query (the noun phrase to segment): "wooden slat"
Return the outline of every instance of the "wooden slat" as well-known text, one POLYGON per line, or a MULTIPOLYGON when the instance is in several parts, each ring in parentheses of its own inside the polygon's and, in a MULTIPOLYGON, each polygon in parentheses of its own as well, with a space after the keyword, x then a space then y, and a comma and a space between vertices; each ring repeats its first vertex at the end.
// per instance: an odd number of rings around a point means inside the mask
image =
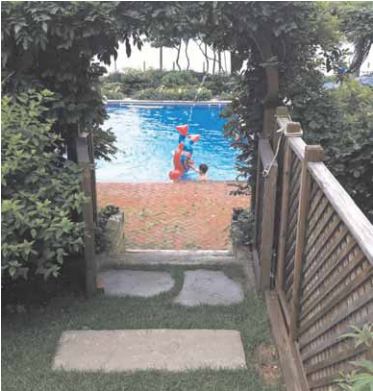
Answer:
POLYGON ((314 259, 315 254, 319 254, 321 251, 327 244, 338 229, 341 223, 340 223, 339 219, 336 219, 332 225, 328 227, 327 233, 323 235, 317 246, 316 247, 317 242, 316 242, 314 247, 309 249, 307 245, 306 249, 307 247, 305 258, 306 256, 307 262, 305 269, 305 273, 307 271, 311 264, 311 259, 314 259), (313 249, 312 257, 310 256, 312 251, 313 249))
MULTIPOLYGON (((332 225, 328 227, 326 234, 324 234, 319 242, 317 248, 316 246, 312 248, 312 247, 307 246, 306 249, 305 255, 307 260, 306 271, 310 265, 309 256, 310 255, 312 250, 314 250, 313 255, 316 254, 320 253, 321 251, 324 247, 330 240, 340 225, 341 224, 339 220, 340 219, 336 219, 332 225)), ((317 242, 313 243, 316 244, 317 242)))
POLYGON ((325 360, 320 361, 316 364, 310 366, 306 366, 305 370, 307 375, 311 374, 318 371, 331 366, 351 359, 363 353, 367 350, 366 345, 358 348, 352 347, 354 348, 347 349, 325 360))
MULTIPOLYGON (((316 295, 316 299, 314 293, 318 288, 325 280, 339 265, 348 255, 350 251, 346 250, 340 257, 335 265, 330 266, 328 270, 328 274, 325 273, 317 282, 317 285, 313 286, 311 290, 307 294, 307 299, 313 297, 309 304, 302 307, 302 319, 305 317, 331 293, 338 285, 342 283, 345 278, 356 268, 358 267, 360 263, 365 257, 363 253, 358 254, 355 260, 348 265, 343 271, 330 282, 326 285, 322 292, 316 295)), ((354 244, 352 242, 351 247, 352 248, 354 244)))
POLYGON ((319 223, 320 219, 324 217, 324 214, 329 205, 328 201, 325 197, 320 204, 318 204, 312 213, 310 210, 308 218, 309 226, 309 233, 312 233, 314 229, 317 225, 319 223), (313 217, 316 215, 316 218, 313 217))
POLYGON ((290 292, 288 291, 293 289, 291 289, 294 279, 294 268, 291 268, 287 277, 285 281, 285 291, 288 292, 290 292))
MULTIPOLYGON (((314 182, 311 185, 311 202, 312 200, 311 204, 313 203, 316 197, 317 192, 318 194, 318 195, 322 196, 322 193, 318 187, 316 183, 316 182, 312 181, 314 182)), ((311 213, 311 208, 310 211, 311 213)))
POLYGON ((264 139, 259 139, 259 154, 264 169, 267 169, 272 162, 272 167, 268 175, 264 180, 264 188, 262 218, 261 252, 260 257, 260 265, 259 286, 262 291, 270 288, 270 278, 272 262, 275 215, 276 196, 277 172, 278 167, 276 161, 273 162, 274 156, 268 140, 264 139))
MULTIPOLYGON (((288 229, 289 227, 287 238, 287 245, 291 244, 294 238, 293 233, 294 235, 294 230, 296 230, 297 212, 297 210, 294 214, 293 218, 292 216, 288 224, 288 229)), ((298 205, 297 208, 299 207, 298 205)))
MULTIPOLYGON (((304 159, 302 163, 301 186, 300 191, 300 200, 299 205, 297 226, 296 247, 294 266, 294 275, 291 312, 290 334, 292 341, 297 338, 299 315, 300 291, 302 271, 303 257, 305 243, 306 233, 307 214, 309 205, 309 199, 311 182, 307 167, 308 161, 315 161, 323 158, 323 149, 319 146, 305 146, 305 152, 304 159)), ((292 139, 293 142, 298 139, 292 139)))
MULTIPOLYGON (((318 345, 314 348, 310 350, 306 353, 301 353, 302 360, 307 366, 307 361, 319 354, 327 350, 340 343, 346 339, 345 334, 351 332, 351 326, 352 325, 348 324, 341 328, 338 334, 334 337, 323 342, 318 345)), ((353 325, 360 328, 365 324, 369 322, 373 321, 373 314, 371 313, 363 317, 359 322, 353 325)))
POLYGON ((321 247, 316 251, 312 255, 312 256, 307 259, 307 267, 305 270, 305 274, 309 270, 311 265, 315 265, 309 275, 305 277, 302 285, 303 291, 307 287, 314 277, 315 275, 329 258, 332 254, 340 245, 347 235, 348 232, 345 226, 343 226, 339 233, 337 238, 335 238, 333 245, 329 247, 326 253, 321 257, 319 261, 315 262, 316 257, 317 257, 323 248, 321 247))
POLYGON ((352 283, 345 287, 345 289, 337 295, 330 299, 325 300, 323 310, 312 316, 312 318, 300 325, 300 334, 302 334, 323 317, 332 309, 346 298, 368 279, 373 276, 373 268, 365 270, 357 277, 352 281, 352 283))
POLYGON ((308 218, 309 222, 313 219, 314 215, 318 210, 320 206, 323 207, 325 203, 327 206, 328 202, 327 199, 324 197, 321 191, 319 191, 317 195, 313 198, 310 207, 310 209, 308 218), (323 199, 323 200, 320 204, 321 199, 323 199))
POLYGON ((288 244, 289 247, 286 252, 285 258, 286 260, 290 260, 294 254, 294 251, 296 243, 296 225, 288 239, 288 244), (289 243, 290 244, 292 245, 289 246, 289 243))
POLYGON ((277 287, 281 290, 283 289, 284 277, 285 258, 286 242, 286 237, 288 228, 287 223, 288 223, 289 201, 289 186, 290 174, 291 152, 289 145, 287 140, 285 140, 283 164, 282 189, 281 211, 280 222, 279 242, 278 253, 277 283, 277 287))
POLYGON ((297 192, 296 189, 299 188, 300 177, 301 171, 301 165, 298 160, 295 167, 291 169, 290 176, 290 183, 289 187, 291 198, 290 196, 291 199, 294 198, 294 194, 298 193, 297 192))
POLYGON ((299 205, 299 197, 297 197, 294 203, 296 206, 294 207, 294 211, 290 211, 289 214, 289 222, 288 224, 289 230, 288 239, 287 237, 288 244, 290 243, 289 240, 293 233, 293 230, 296 229, 297 218, 299 205))
POLYGON ((373 265, 373 226, 340 184, 327 168, 324 164, 316 163, 310 163, 309 166, 310 173, 318 184, 341 219, 345 224, 359 245, 371 264, 373 265))
POLYGON ((301 168, 301 162, 300 164, 298 160, 297 166, 293 169, 291 170, 290 175, 290 183, 289 188, 290 200, 294 200, 298 192, 300 184, 301 168))
POLYGON ((286 325, 287 329, 289 327, 290 323, 290 317, 289 304, 287 301, 284 291, 280 290, 278 290, 278 295, 281 306, 284 314, 284 318, 286 325))
MULTIPOLYGON (((331 208, 326 215, 322 217, 322 221, 317 229, 312 232, 312 239, 308 240, 306 244, 306 254, 308 254, 311 249, 325 229, 331 220, 334 214, 335 214, 333 209, 331 208)), ((328 228, 328 230, 332 230, 337 228, 338 224, 340 223, 339 219, 336 219, 332 228, 328 228)), ((311 232, 310 235, 311 237, 311 232)))
POLYGON ((299 196, 300 186, 299 186, 297 195, 293 198, 290 198, 291 202, 291 205, 289 211, 289 220, 288 218, 289 223, 288 226, 291 227, 295 227, 296 225, 297 218, 299 205, 299 196))
POLYGON ((266 302, 273 335, 278 349, 280 362, 287 391, 309 391, 305 374, 301 362, 299 362, 295 353, 295 349, 291 341, 289 340, 286 327, 282 315, 279 301, 276 294, 267 292, 266 295, 266 302))
POLYGON ((286 294, 286 298, 289 303, 290 306, 291 304, 293 291, 292 286, 291 284, 288 290, 285 294, 286 294))
POLYGON ((373 302, 373 297, 369 296, 363 296, 358 299, 354 301, 352 305, 347 305, 344 309, 340 311, 331 318, 326 325, 325 325, 318 330, 311 334, 306 337, 301 336, 300 341, 301 347, 303 348, 316 339, 327 332, 340 323, 345 319, 362 308, 367 305, 371 302, 373 302))
POLYGON ((324 377, 320 379, 312 381, 309 382, 309 386, 311 389, 320 388, 332 385, 337 383, 337 379, 341 377, 340 374, 335 374, 337 375, 327 376, 329 377, 324 377))
MULTIPOLYGON (((314 285, 313 284, 311 289, 310 289, 302 295, 302 303, 306 302, 315 292, 319 287, 325 280, 341 263, 348 255, 353 249, 356 245, 355 241, 351 240, 341 251, 337 258, 332 262, 330 264, 323 273, 317 280, 314 285)), ((305 307, 304 310, 306 311, 305 307)))
POLYGON ((258 238, 259 224, 261 223, 261 219, 259 217, 259 210, 260 204, 262 201, 260 195, 260 181, 262 169, 260 157, 258 153, 257 162, 257 176, 256 180, 255 199, 255 215, 256 219, 255 224, 255 229, 254 236, 255 240, 254 247, 257 248, 258 246, 258 238))

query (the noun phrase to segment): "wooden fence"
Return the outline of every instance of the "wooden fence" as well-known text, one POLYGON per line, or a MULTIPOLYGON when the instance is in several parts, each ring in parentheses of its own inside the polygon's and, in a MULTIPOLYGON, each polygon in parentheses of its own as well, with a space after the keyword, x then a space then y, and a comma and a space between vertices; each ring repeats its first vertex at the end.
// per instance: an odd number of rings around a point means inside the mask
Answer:
MULTIPOLYGON (((259 270, 276 270, 276 292, 289 343, 300 374, 301 389, 323 391, 332 390, 341 371, 351 371, 350 361, 365 358, 373 359, 373 354, 365 345, 355 348, 353 340, 340 336, 351 331, 350 325, 360 326, 373 320, 373 227, 343 188, 323 163, 323 149, 319 146, 307 146, 300 136, 301 130, 300 125, 292 122, 282 108, 277 117, 277 124, 284 132, 278 162, 280 187, 278 191, 280 198, 276 209, 265 206, 265 189, 271 187, 272 201, 275 196, 273 185, 276 181, 277 167, 273 174, 263 178, 264 156, 259 150, 261 164, 258 168, 258 203, 256 212, 258 233, 255 249, 259 270), (273 230, 278 231, 278 246, 263 253, 263 245, 268 246, 273 242, 273 230), (269 237, 263 237, 264 225, 277 220, 278 226, 265 227, 266 232, 271 231, 269 237), (269 251, 271 259, 267 260, 269 251), (270 218, 264 214, 272 214, 270 218)), ((261 287, 268 287, 266 282, 261 287)))

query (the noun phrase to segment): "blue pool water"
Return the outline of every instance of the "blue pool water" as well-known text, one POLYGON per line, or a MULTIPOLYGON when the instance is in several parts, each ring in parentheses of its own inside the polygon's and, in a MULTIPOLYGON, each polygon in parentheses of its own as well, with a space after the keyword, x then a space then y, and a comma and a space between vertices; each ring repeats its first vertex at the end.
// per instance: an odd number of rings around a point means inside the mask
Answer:
MULTIPOLYGON (((173 168, 172 153, 177 148, 179 135, 174 126, 190 123, 189 134, 200 134, 201 138, 194 146, 193 159, 197 167, 202 162, 209 166, 209 179, 216 180, 232 180, 236 178, 235 159, 237 153, 230 145, 230 140, 224 138, 222 130, 225 120, 218 117, 223 106, 195 106, 191 112, 191 106, 158 106, 147 108, 113 105, 109 104, 108 109, 109 119, 105 122, 105 127, 112 128, 117 138, 117 146, 120 150, 111 162, 97 161, 96 174, 98 182, 169 182, 168 173, 173 168)), ((198 178, 197 172, 189 171, 184 180, 193 180, 198 178)))

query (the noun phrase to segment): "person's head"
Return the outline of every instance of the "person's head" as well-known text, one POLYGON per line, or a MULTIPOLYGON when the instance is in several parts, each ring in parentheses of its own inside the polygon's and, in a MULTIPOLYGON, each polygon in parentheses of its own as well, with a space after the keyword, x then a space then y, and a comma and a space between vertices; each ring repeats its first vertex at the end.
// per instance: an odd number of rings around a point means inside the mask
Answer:
POLYGON ((204 164, 200 164, 199 169, 200 173, 202 174, 206 174, 208 170, 208 165, 204 164))

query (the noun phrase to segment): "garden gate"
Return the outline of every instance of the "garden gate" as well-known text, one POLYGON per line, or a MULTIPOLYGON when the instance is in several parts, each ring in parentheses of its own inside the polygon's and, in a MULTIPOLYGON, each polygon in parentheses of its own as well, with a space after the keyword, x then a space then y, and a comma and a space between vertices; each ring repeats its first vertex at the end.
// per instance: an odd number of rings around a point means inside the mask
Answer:
POLYGON ((264 290, 269 289, 272 270, 274 290, 266 295, 274 333, 284 346, 278 353, 291 355, 285 361, 296 369, 298 379, 292 379, 294 390, 329 390, 340 376, 340 371, 352 370, 349 361, 360 359, 373 359, 373 348, 362 345, 355 349, 354 341, 343 336, 354 325, 360 326, 373 320, 373 226, 323 163, 323 149, 319 146, 307 146, 301 137, 302 131, 300 124, 291 121, 285 108, 279 108, 274 119, 284 136, 277 134, 259 140, 256 200, 256 230, 254 256, 257 265, 259 286, 264 290), (263 171, 274 158, 272 147, 279 145, 278 156, 269 173, 263 177, 263 171), (277 244, 273 244, 277 234, 277 244))

